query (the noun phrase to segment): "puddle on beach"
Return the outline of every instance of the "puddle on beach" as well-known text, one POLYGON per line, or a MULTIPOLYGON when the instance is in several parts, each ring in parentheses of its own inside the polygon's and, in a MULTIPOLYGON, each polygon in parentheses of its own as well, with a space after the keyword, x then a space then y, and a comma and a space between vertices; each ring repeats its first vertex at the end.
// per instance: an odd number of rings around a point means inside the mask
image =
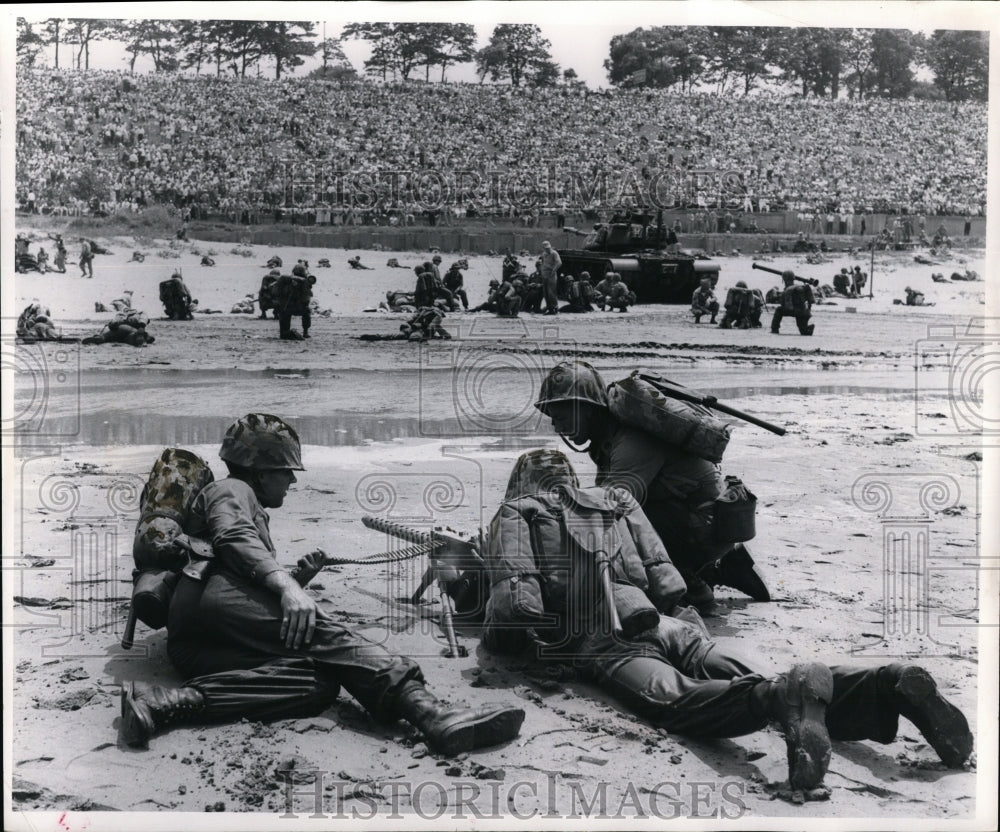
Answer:
MULTIPOLYGON (((550 429, 541 417, 533 412, 510 417, 515 429, 504 431, 502 418, 491 419, 489 426, 470 424, 465 419, 388 415, 375 417, 371 414, 338 412, 321 415, 298 415, 293 422, 304 443, 323 446, 358 446, 366 443, 402 439, 457 440, 474 437, 479 442, 488 434, 490 447, 495 442, 501 447, 520 443, 526 435, 547 435, 550 429)), ((86 413, 45 416, 45 434, 59 437, 62 443, 94 446, 219 444, 230 420, 226 417, 183 414, 141 413, 125 410, 105 409, 86 413)), ((849 385, 763 385, 717 388, 711 392, 721 401, 739 406, 739 401, 757 396, 856 396, 883 400, 912 397, 912 390, 896 387, 849 385)), ((31 444, 33 437, 30 430, 14 433, 15 445, 31 444)), ((270 371, 266 373, 305 373, 309 371, 270 371)))

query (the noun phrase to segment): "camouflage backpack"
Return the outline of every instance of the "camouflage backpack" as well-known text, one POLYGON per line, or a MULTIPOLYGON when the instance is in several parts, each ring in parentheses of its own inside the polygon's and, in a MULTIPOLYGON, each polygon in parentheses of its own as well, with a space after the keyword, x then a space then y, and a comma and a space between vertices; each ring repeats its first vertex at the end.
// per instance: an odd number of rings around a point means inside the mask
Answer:
POLYGON ((202 489, 215 479, 207 463, 195 454, 182 449, 166 448, 155 462, 140 498, 140 515, 133 542, 133 557, 136 568, 133 573, 134 586, 132 604, 137 618, 152 629, 159 629, 166 625, 169 602, 179 577, 179 572, 189 565, 192 557, 203 559, 213 557, 210 543, 188 536, 185 531, 193 502, 202 489))

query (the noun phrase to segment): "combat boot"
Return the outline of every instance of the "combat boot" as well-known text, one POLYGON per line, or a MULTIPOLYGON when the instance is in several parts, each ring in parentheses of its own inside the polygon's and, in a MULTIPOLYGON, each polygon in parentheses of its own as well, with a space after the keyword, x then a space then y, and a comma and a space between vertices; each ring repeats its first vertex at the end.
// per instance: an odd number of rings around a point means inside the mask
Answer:
POLYGON ((194 687, 174 688, 140 682, 123 682, 121 694, 121 721, 120 736, 130 746, 144 746, 153 733, 171 724, 195 721, 205 708, 205 697, 194 687))
POLYGON ((420 683, 411 682, 404 687, 398 699, 398 715, 418 728, 430 745, 443 754, 451 756, 502 743, 514 739, 518 734, 525 715, 523 709, 492 706, 474 708, 449 706, 434 696, 420 683))
POLYGON ((826 709, 832 700, 833 690, 833 677, 829 668, 819 663, 797 664, 788 672, 772 680, 762 682, 755 687, 752 695, 770 720, 779 724, 784 732, 788 757, 789 783, 792 789, 810 790, 820 787, 830 762, 832 747, 825 721, 826 709))
POLYGON ((809 324, 805 329, 804 334, 808 336, 812 336, 814 331, 815 325, 809 324))
POLYGON ((766 602, 771 600, 769 590, 763 578, 757 569, 749 551, 743 543, 736 545, 717 562, 708 566, 700 571, 699 576, 709 585, 713 587, 719 585, 737 589, 756 601, 766 602))
POLYGON ((941 695, 933 678, 927 671, 917 665, 905 665, 900 669, 894 691, 899 712, 916 726, 948 768, 962 768, 972 753, 974 740, 967 721, 963 713, 941 695))

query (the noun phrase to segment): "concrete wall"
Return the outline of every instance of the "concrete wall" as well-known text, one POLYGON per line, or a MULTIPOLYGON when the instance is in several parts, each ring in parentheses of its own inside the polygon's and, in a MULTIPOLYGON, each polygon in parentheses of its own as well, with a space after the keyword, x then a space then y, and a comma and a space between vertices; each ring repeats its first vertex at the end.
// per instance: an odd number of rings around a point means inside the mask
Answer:
MULTIPOLYGON (((247 240, 255 244, 269 244, 307 248, 373 249, 378 244, 382 249, 397 251, 428 251, 434 246, 442 251, 485 254, 492 250, 502 254, 504 250, 540 252, 542 241, 548 240, 557 248, 575 248, 581 246, 584 237, 555 227, 554 217, 543 217, 541 227, 491 226, 482 221, 465 224, 461 227, 426 227, 394 228, 374 226, 327 227, 294 225, 256 229, 250 226, 191 223, 188 236, 202 240, 231 243, 247 240)), ((761 234, 697 234, 683 233, 678 236, 683 247, 730 253, 733 247, 750 252, 758 247, 761 234)), ((782 238, 795 238, 801 224, 795 211, 748 215, 763 229, 782 238)), ((814 242, 824 238, 831 247, 863 247, 867 240, 859 235, 860 215, 854 219, 854 236, 810 234, 814 242)), ((962 239, 965 218, 927 216, 925 227, 930 238, 942 223, 953 238, 962 239)), ((895 218, 881 215, 866 215, 866 232, 869 237, 895 218)), ((979 217, 972 220, 971 237, 985 238, 986 219, 979 217)), ((664 213, 665 222, 671 223, 679 218, 686 231, 688 223, 688 212, 664 213)), ((913 220, 915 234, 918 226, 913 220)))

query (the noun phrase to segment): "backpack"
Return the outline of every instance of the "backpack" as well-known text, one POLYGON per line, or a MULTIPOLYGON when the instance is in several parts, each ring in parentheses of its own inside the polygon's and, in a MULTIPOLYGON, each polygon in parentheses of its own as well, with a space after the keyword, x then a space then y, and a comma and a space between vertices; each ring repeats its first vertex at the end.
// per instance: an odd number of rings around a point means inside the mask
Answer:
POLYGON ((720 463, 730 439, 730 424, 722 420, 706 407, 675 398, 671 394, 671 383, 656 374, 636 370, 627 378, 609 385, 607 392, 610 413, 623 424, 645 431, 669 445, 713 463, 720 463))
POLYGON ((207 463, 196 455, 183 449, 166 448, 155 462, 140 498, 140 516, 133 539, 134 581, 132 604, 136 617, 153 630, 166 626, 170 599, 182 571, 189 567, 192 558, 207 559, 213 557, 210 543, 186 535, 192 503, 203 488, 215 479, 207 463))

